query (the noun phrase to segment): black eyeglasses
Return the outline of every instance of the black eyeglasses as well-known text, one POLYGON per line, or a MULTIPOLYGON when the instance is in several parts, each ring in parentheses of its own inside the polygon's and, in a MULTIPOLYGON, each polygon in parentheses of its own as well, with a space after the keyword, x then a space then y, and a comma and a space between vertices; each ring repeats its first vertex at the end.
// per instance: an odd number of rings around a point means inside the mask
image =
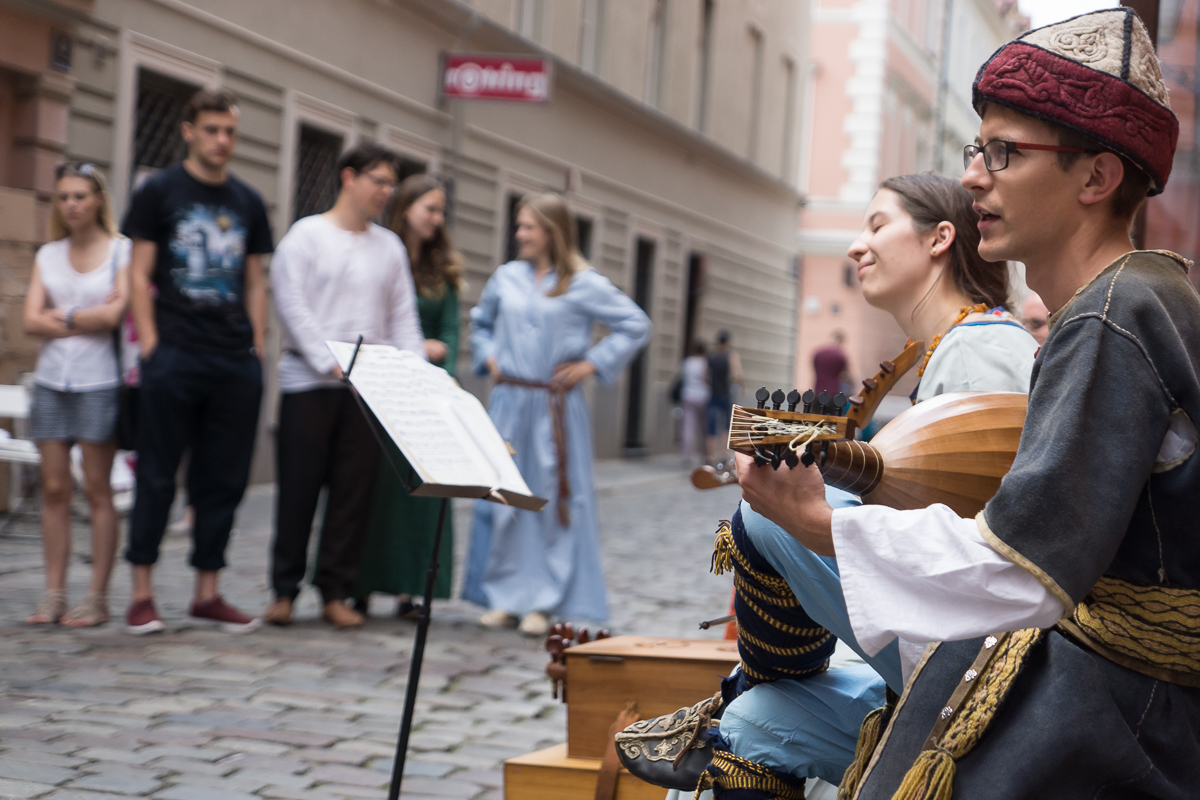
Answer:
POLYGON ((55 180, 61 179, 65 175, 75 175, 92 178, 98 170, 95 164, 89 162, 77 163, 68 162, 58 165, 55 169, 55 180))
POLYGON ((963 152, 964 170, 969 169, 976 156, 982 153, 986 169, 993 172, 1004 170, 1009 164, 1009 154, 1021 150, 1037 150, 1059 152, 1093 153, 1097 151, 1074 147, 1017 142, 1001 140, 992 140, 981 147, 971 144, 965 146, 963 152))

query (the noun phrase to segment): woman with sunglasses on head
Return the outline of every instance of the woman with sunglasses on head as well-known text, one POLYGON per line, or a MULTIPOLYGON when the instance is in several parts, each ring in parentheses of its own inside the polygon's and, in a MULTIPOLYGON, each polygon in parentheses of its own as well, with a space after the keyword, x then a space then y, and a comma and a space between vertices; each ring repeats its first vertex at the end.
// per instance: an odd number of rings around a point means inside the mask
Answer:
POLYGON ((46 568, 46 591, 27 623, 88 627, 108 621, 107 590, 117 545, 117 522, 109 479, 116 446, 117 397, 120 375, 114 332, 123 319, 127 302, 130 241, 118 234, 104 179, 94 164, 67 164, 58 168, 49 242, 38 249, 24 310, 25 333, 45 339, 37 363, 31 407, 31 434, 40 452, 43 496, 42 529, 46 568), (81 448, 85 491, 92 514, 92 576, 87 595, 68 612, 66 582, 71 546, 70 500, 72 492, 70 449, 76 442, 81 448))
MULTIPOLYGON (((885 704, 886 688, 899 695, 922 648, 894 640, 872 658, 861 648, 848 621, 837 562, 807 550, 787 532, 754 510, 749 491, 732 521, 733 563, 740 582, 786 580, 791 607, 775 607, 734 596, 739 630, 746 632, 740 644, 743 668, 726 681, 717 714, 721 715, 720 731, 730 754, 764 769, 747 779, 753 781, 767 774, 784 783, 816 778, 837 784, 853 760, 860 728, 867 714, 885 704), (867 662, 826 669, 837 638, 867 662), (757 573, 747 573, 741 563, 752 564, 757 573), (785 628, 800 632, 794 636, 780 633, 785 628)), ((919 381, 911 399, 916 404, 945 393, 962 391, 1027 392, 1038 343, 1004 307, 1011 294, 1007 263, 986 261, 978 254, 979 233, 971 196, 956 180, 927 172, 884 180, 867 210, 862 230, 846 254, 855 261, 865 300, 890 314, 909 337, 926 342, 927 352, 915 363, 919 381)), ((719 800, 738 775, 730 759, 708 768, 719 800)), ((835 508, 861 505, 859 498, 827 486, 826 499, 835 508)))

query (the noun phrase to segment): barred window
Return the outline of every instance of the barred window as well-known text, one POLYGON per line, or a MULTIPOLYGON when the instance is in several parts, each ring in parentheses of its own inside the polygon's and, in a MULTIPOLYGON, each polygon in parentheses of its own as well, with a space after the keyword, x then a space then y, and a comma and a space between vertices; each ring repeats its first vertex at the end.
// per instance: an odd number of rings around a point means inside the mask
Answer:
POLYGON ((157 171, 180 161, 186 156, 186 147, 180 131, 184 105, 201 88, 146 69, 139 69, 135 129, 133 186, 137 186, 147 177, 157 171))
POLYGON ((306 125, 301 124, 300 130, 294 200, 294 220, 329 210, 336 200, 340 186, 336 166, 343 149, 343 137, 306 125))

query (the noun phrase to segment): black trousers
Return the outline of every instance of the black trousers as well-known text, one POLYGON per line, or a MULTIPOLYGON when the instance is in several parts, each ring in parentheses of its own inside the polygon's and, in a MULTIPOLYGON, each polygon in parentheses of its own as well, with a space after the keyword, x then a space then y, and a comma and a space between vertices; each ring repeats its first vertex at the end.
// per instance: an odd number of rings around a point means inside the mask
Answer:
POLYGON ((357 577, 364 548, 380 453, 369 424, 348 388, 323 388, 282 395, 276 451, 278 460, 276 522, 272 553, 271 579, 275 596, 295 599, 307 569, 307 550, 321 487, 329 487, 313 583, 326 602, 346 599, 357 577))
POLYGON ((253 356, 231 357, 196 353, 163 343, 141 365, 141 387, 138 398, 136 500, 130 520, 126 559, 137 566, 155 564, 176 491, 176 475, 184 449, 191 448, 187 479, 189 501, 195 511, 190 562, 197 570, 214 571, 226 567, 225 554, 236 510, 244 494, 249 477, 263 386, 261 362, 253 356))

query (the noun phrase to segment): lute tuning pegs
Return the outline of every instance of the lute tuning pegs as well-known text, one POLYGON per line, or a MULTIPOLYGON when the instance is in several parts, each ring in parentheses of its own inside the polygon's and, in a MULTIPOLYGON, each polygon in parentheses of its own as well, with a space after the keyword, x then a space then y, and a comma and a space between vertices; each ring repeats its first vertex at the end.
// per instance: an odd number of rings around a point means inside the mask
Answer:
POLYGON ((828 392, 823 390, 817 397, 817 404, 818 406, 817 413, 824 414, 829 414, 830 397, 828 392))
POLYGON ((803 405, 803 413, 811 413, 813 405, 816 400, 817 396, 814 390, 810 389, 805 391, 802 397, 803 405))
POLYGON ((764 409, 769 398, 770 394, 766 387, 762 387, 756 391, 755 397, 757 402, 757 409, 764 409))
POLYGON ((795 388, 787 394, 786 400, 788 405, 787 410, 790 412, 794 412, 801 399, 800 393, 795 388))
POLYGON ((773 405, 773 410, 779 410, 785 399, 785 394, 781 389, 777 389, 771 396, 771 401, 773 405))
POLYGON ((847 405, 847 398, 843 393, 839 392, 834 397, 832 401, 835 415, 840 416, 844 416, 844 410, 847 405))

